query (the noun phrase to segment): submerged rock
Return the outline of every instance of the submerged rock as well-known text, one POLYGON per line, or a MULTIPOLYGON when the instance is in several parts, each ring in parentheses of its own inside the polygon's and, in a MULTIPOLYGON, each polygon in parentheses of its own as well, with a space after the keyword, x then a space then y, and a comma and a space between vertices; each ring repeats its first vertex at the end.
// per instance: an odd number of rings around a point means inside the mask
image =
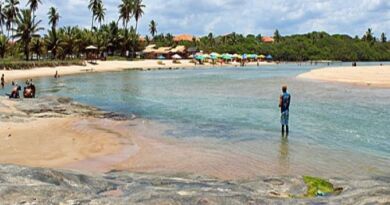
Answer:
POLYGON ((366 179, 351 180, 341 179, 331 179, 333 184, 347 188, 339 196, 329 196, 313 198, 289 198, 283 194, 297 192, 302 193, 306 192, 305 184, 302 177, 265 177, 247 181, 222 181, 211 178, 187 175, 173 176, 145 174, 139 174, 115 171, 100 175, 85 174, 71 171, 23 167, 11 165, 0 165, 0 198, 1 204, 97 204, 113 204, 117 205, 126 204, 325 204, 329 203, 336 204, 354 204, 358 203, 367 204, 390 203, 390 186, 388 177, 378 177, 366 179))
POLYGON ((53 97, 45 97, 33 99, 23 99, 15 101, 15 108, 21 112, 15 113, 0 114, 0 119, 8 121, 23 121, 27 120, 31 118, 51 118, 55 117, 78 116, 85 117, 106 118, 120 121, 129 120, 127 116, 116 113, 106 112, 94 107, 75 102, 71 98, 59 97, 53 97))

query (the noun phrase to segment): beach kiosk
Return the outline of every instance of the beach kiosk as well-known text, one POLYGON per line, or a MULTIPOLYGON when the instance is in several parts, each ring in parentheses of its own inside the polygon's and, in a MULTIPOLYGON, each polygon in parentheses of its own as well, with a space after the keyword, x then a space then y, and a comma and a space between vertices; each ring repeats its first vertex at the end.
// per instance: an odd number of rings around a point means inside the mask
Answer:
POLYGON ((87 62, 93 64, 97 64, 98 55, 97 50, 98 52, 98 48, 92 45, 91 45, 87 47, 86 48, 86 58, 87 62))

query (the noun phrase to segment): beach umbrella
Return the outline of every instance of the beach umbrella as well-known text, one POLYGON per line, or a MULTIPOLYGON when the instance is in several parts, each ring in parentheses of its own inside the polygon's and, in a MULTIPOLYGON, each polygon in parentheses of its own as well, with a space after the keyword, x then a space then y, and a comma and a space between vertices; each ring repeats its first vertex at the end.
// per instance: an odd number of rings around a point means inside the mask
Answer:
POLYGON ((263 59, 266 57, 263 55, 259 55, 258 58, 263 59))
POLYGON ((232 58, 233 57, 229 54, 223 54, 221 57, 222 59, 227 60, 231 60, 232 58))
POLYGON ((242 59, 247 59, 247 54, 243 54, 242 57, 242 59))
POLYGON ((159 60, 164 60, 166 58, 162 55, 161 55, 159 56, 158 57, 159 60))
POLYGON ((237 54, 233 54, 232 57, 235 58, 239 58, 241 56, 239 55, 236 53, 237 54))
POLYGON ((195 58, 197 60, 203 61, 205 58, 203 55, 196 55, 195 58))
POLYGON ((180 55, 176 54, 171 57, 174 59, 182 59, 182 57, 180 55))
POLYGON ((195 55, 194 54, 190 54, 192 55, 188 56, 188 58, 193 59, 195 55))
POLYGON ((98 48, 92 45, 91 45, 87 47, 86 46, 86 50, 97 50, 98 48))
POLYGON ((272 55, 267 55, 266 58, 267 59, 271 60, 273 58, 272 55))
POLYGON ((203 56, 205 59, 210 58, 212 57, 208 54, 204 54, 203 56))
POLYGON ((210 58, 214 60, 215 60, 221 57, 221 55, 215 52, 214 52, 210 54, 210 58))

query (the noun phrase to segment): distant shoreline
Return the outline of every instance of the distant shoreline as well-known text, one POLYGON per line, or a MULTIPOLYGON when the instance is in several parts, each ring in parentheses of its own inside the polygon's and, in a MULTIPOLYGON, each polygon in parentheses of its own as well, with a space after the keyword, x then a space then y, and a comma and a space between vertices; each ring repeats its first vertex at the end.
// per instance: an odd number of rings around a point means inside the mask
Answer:
POLYGON ((333 67, 318 69, 313 70, 302 74, 298 76, 298 78, 331 82, 335 82, 353 84, 365 86, 375 87, 382 88, 390 88, 390 65, 384 65, 382 66, 369 66, 347 67, 333 67))
MULTIPOLYGON (((96 65, 94 65, 89 63, 85 66, 80 66, 74 65, 68 66, 48 67, 44 67, 36 68, 25 70, 1 70, 0 75, 4 73, 6 82, 8 85, 12 81, 42 77, 47 77, 54 76, 55 72, 58 71, 59 75, 63 76, 81 74, 87 73, 106 72, 111 72, 129 70, 139 70, 143 71, 154 70, 167 70, 171 69, 192 68, 202 68, 211 67, 214 65, 208 64, 200 65, 196 65, 188 60, 181 60, 181 64, 176 64, 171 61, 173 60, 162 60, 163 64, 157 63, 161 60, 142 60, 138 61, 98 61, 96 65)), ((231 64, 224 64, 222 65, 218 64, 214 67, 229 66, 239 66, 238 62, 231 64)), ((271 65, 275 63, 259 62, 259 65, 271 65)), ((246 63, 251 66, 257 65, 257 62, 246 63)))

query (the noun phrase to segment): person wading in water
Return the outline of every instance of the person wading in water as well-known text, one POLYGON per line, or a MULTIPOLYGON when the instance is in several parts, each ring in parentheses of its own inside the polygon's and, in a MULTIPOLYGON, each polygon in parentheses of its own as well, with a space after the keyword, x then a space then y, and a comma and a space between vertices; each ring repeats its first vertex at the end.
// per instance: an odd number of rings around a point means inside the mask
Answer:
POLYGON ((289 123, 289 108, 291 99, 291 95, 288 93, 287 92, 287 86, 283 86, 282 89, 282 95, 280 96, 279 105, 279 106, 281 110, 281 118, 282 132, 283 136, 286 130, 286 136, 288 136, 289 130, 288 121, 289 123))

